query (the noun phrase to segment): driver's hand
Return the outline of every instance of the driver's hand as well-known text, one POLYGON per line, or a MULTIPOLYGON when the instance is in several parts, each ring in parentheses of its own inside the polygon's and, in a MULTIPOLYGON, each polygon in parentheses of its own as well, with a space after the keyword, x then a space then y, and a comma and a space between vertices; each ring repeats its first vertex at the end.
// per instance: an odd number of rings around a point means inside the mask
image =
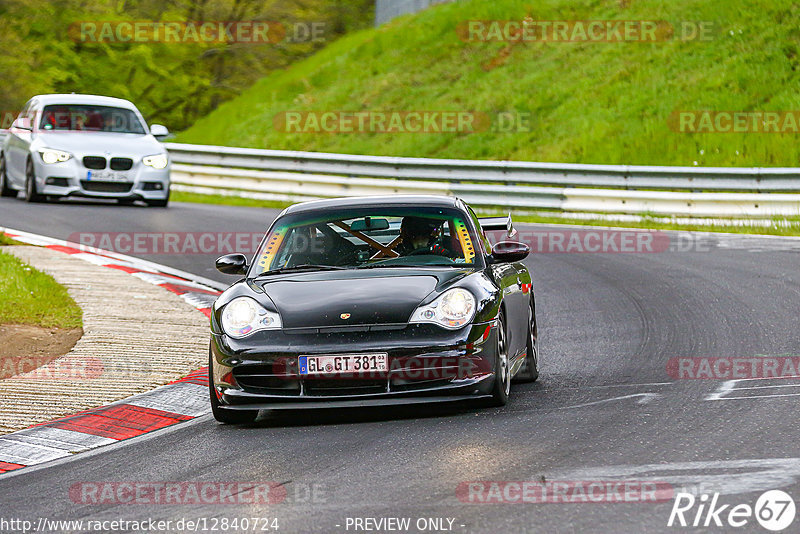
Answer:
POLYGON ((443 256, 449 256, 449 251, 439 244, 435 244, 430 247, 430 253, 433 254, 443 256))

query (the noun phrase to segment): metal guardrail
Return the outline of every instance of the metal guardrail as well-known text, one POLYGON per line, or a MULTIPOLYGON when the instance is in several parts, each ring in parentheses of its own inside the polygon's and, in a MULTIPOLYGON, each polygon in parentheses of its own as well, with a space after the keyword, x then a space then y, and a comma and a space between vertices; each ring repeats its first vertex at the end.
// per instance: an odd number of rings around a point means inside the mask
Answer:
POLYGON ((376 0, 375 5, 375 25, 378 26, 396 17, 404 14, 415 13, 437 4, 449 2, 453 0, 376 0))
POLYGON ((475 206, 556 210, 572 213, 644 214, 713 217, 763 218, 800 215, 800 168, 718 168, 602 165, 409 158, 253 149, 167 143, 172 161, 172 179, 175 188, 191 191, 284 200, 299 200, 340 196, 403 193, 428 193, 457 195, 475 206))

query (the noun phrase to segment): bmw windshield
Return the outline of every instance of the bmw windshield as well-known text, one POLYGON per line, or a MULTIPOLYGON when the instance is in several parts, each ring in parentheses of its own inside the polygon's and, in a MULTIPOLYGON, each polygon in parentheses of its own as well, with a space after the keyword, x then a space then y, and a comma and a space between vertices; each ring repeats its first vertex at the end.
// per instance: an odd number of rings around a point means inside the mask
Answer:
POLYGON ((145 134, 145 130, 136 113, 129 109, 106 106, 78 104, 72 104, 47 105, 42 112, 39 128, 45 131, 79 131, 145 134))

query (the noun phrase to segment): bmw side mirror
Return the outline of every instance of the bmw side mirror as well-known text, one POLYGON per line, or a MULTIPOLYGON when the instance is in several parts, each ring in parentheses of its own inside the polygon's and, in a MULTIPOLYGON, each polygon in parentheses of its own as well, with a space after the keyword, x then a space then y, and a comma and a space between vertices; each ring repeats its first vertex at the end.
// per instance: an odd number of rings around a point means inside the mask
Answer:
POLYGON ((150 127, 151 134, 158 139, 166 138, 169 134, 169 130, 165 126, 158 124, 152 124, 150 127))
POLYGON ((245 275, 248 267, 248 261, 245 255, 236 253, 238 254, 230 254, 218 258, 215 263, 216 269, 223 274, 238 275, 245 275))
POLYGON ((508 241, 502 241, 495 244, 492 248, 491 257, 494 263, 510 263, 522 261, 524 259, 529 255, 530 249, 526 244, 518 242, 508 241))

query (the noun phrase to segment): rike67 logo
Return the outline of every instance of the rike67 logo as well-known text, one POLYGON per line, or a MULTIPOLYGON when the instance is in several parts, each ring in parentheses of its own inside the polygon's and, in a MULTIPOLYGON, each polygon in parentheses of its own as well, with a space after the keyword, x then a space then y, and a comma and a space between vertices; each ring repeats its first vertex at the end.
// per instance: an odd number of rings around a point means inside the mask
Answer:
POLYGON ((762 527, 771 531, 782 531, 791 525, 795 518, 796 510, 794 500, 786 493, 780 490, 770 490, 760 495, 753 506, 744 503, 735 505, 727 504, 721 504, 719 500, 720 494, 715 492, 710 498, 708 494, 702 494, 698 496, 682 492, 677 494, 668 521, 668 526, 699 527, 742 527, 752 523, 753 519, 762 527))

